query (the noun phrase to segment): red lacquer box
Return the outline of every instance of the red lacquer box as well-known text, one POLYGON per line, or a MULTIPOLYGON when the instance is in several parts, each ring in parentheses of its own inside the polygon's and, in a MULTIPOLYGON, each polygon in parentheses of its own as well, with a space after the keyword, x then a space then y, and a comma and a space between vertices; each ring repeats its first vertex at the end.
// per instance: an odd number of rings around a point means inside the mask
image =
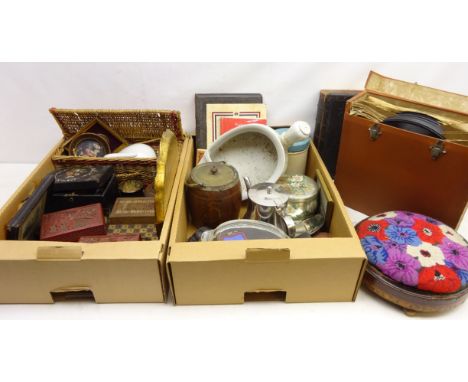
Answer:
POLYGON ((102 207, 100 203, 96 203, 80 207, 73 208, 43 215, 41 223, 41 230, 40 239, 51 241, 63 241, 76 242, 81 236, 98 235, 102 235, 106 234, 105 222, 102 207))
POLYGON ((78 240, 79 242, 90 243, 108 242, 131 241, 138 241, 142 240, 140 234, 107 234, 105 235, 83 236, 78 240))

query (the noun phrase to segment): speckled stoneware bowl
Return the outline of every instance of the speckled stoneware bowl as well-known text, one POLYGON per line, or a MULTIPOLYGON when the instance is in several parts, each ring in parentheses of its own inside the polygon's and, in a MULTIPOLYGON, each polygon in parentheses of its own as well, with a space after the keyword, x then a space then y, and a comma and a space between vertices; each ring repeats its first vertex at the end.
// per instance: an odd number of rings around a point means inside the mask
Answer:
MULTIPOLYGON (((238 127, 220 136, 206 151, 200 163, 211 162, 219 162, 223 161, 236 168, 241 179, 248 177, 252 185, 265 182, 271 183, 275 183, 285 171, 287 167, 288 161, 287 151, 288 147, 298 141, 306 139, 310 133, 310 126, 305 122, 299 121, 292 124, 289 131, 279 136, 273 129, 268 126, 260 124, 249 124, 238 127)), ((246 185, 242 182, 242 200, 248 199, 246 185)))

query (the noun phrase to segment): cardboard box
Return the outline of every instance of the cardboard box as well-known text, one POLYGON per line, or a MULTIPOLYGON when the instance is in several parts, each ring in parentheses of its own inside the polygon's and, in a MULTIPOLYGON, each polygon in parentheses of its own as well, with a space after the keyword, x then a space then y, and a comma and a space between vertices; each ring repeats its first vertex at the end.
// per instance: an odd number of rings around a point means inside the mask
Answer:
POLYGON ((355 301, 367 260, 341 199, 315 147, 310 146, 307 168, 307 174, 313 177, 316 169, 320 169, 331 192, 335 205, 330 230, 330 237, 321 238, 297 239, 204 242, 185 242, 195 229, 189 222, 184 194, 184 180, 188 177, 193 166, 193 146, 190 142, 178 190, 174 216, 172 224, 168 256, 168 271, 175 303, 180 304, 215 304, 242 303, 247 300, 279 299, 288 302, 355 301))
MULTIPOLYGON (((5 240, 5 229, 0 230, 0 303, 52 303, 57 300, 84 296, 93 298, 97 303, 136 302, 162 302, 166 301, 167 281, 165 270, 165 258, 178 187, 190 139, 185 139, 180 145, 180 159, 175 158, 177 169, 176 175, 173 179, 172 192, 168 202, 167 209, 159 240, 155 241, 146 241, 109 243, 76 243, 5 240)), ((51 157, 58 149, 60 142, 42 161, 5 204, 0 211, 0 225, 4 227, 16 211, 19 205, 32 191, 44 176, 54 169, 51 157)))

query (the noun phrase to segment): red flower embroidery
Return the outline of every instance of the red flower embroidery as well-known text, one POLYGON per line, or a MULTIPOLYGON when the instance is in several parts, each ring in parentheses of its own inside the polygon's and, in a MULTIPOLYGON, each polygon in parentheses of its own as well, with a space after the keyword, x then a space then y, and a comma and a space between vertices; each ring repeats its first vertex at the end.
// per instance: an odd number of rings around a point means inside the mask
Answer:
POLYGON ((420 219, 416 219, 415 223, 412 228, 415 230, 419 238, 423 241, 428 242, 432 244, 437 244, 441 242, 444 236, 444 235, 440 228, 436 225, 429 222, 425 220, 420 219))
POLYGON ((380 240, 386 240, 387 238, 385 232, 385 230, 389 224, 386 220, 366 220, 359 224, 357 231, 360 238, 363 238, 367 236, 372 236, 377 238, 380 240))
POLYGON ((418 287, 419 289, 433 292, 438 293, 449 293, 456 292, 461 286, 461 281, 455 271, 448 267, 443 265, 437 265, 430 267, 421 269, 419 274, 418 287))

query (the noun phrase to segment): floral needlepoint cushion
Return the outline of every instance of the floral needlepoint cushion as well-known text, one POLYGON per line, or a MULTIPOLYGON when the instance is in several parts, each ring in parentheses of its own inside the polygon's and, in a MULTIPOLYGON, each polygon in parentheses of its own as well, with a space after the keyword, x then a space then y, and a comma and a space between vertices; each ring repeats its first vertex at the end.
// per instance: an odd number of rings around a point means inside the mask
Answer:
POLYGON ((383 273, 395 281, 420 290, 438 293, 453 293, 468 286, 468 242, 459 234, 451 228, 437 220, 420 214, 404 211, 392 211, 370 217, 359 223, 356 227, 357 232, 369 261, 383 273))

